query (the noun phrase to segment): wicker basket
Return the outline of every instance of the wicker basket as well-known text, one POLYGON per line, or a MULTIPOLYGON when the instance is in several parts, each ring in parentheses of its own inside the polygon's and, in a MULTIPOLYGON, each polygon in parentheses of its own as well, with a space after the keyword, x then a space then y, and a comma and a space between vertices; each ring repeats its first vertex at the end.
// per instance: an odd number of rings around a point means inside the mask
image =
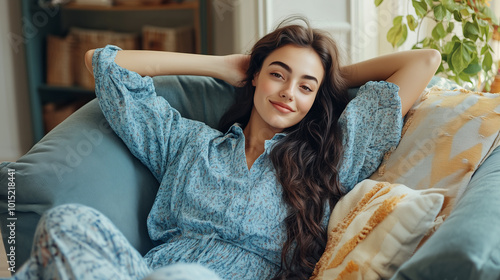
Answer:
POLYGON ((86 29, 74 28, 69 32, 74 38, 76 45, 73 52, 73 61, 76 84, 82 87, 90 89, 94 89, 94 80, 93 76, 86 68, 84 60, 84 56, 87 50, 104 47, 109 44, 115 45, 123 49, 138 49, 139 45, 139 39, 137 34, 129 33, 120 33, 108 31, 90 30, 86 29))
POLYGON ((47 84, 61 86, 72 86, 74 83, 74 79, 72 63, 72 50, 75 45, 73 36, 68 36, 64 38, 50 35, 48 35, 47 38, 47 77, 46 75, 47 84))
POLYGON ((142 30, 142 48, 145 50, 172 51, 176 52, 193 53, 194 51, 194 29, 192 26, 168 27, 144 26, 142 30))

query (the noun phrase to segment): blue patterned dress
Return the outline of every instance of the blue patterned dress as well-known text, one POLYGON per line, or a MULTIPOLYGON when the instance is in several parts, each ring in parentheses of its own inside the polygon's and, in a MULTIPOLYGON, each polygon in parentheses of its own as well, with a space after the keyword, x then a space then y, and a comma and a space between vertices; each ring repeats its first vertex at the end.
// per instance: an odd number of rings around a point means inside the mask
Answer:
MULTIPOLYGON (((269 279, 279 270, 282 245, 286 238, 286 230, 283 222, 287 214, 287 207, 282 198, 282 189, 276 178, 269 154, 274 144, 285 136, 279 133, 265 143, 265 151, 248 170, 245 154, 245 140, 242 128, 237 123, 224 133, 209 127, 203 123, 183 118, 163 97, 157 97, 151 77, 143 77, 116 64, 113 60, 119 48, 111 46, 94 51, 93 64, 97 95, 102 111, 113 129, 138 159, 149 168, 160 183, 156 199, 149 215, 147 224, 150 237, 156 246, 141 259, 133 248, 124 249, 116 245, 113 250, 125 250, 134 260, 134 266, 125 261, 131 279, 140 279, 153 270, 177 263, 196 263, 213 271, 222 279, 269 279)), ((397 86, 387 82, 369 82, 360 88, 357 97, 350 102, 341 117, 340 123, 344 136, 345 153, 340 173, 340 180, 346 192, 375 171, 387 151, 399 142, 402 127, 401 106, 397 86)), ((75 265, 73 269, 84 269, 85 266, 75 265)), ((42 269, 32 264, 34 272, 42 269)), ((111 279, 111 273, 102 279, 111 279)), ((67 262, 79 262, 78 258, 67 262)))

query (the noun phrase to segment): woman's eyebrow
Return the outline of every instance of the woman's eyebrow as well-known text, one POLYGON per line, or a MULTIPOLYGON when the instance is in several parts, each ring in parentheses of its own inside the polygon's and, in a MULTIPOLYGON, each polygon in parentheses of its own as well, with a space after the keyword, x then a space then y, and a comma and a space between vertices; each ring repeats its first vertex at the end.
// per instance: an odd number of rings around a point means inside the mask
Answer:
MULTIPOLYGON (((286 64, 280 61, 274 61, 270 63, 269 66, 273 65, 277 65, 280 66, 290 73, 292 73, 292 69, 286 64)), ((302 78, 312 80, 319 84, 318 80, 313 76, 307 75, 303 75, 302 78)))

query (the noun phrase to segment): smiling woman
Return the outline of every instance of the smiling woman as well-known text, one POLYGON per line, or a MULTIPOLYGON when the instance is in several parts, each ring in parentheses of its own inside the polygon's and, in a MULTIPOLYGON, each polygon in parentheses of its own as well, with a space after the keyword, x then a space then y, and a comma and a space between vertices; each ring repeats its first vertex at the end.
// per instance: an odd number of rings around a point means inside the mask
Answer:
MULTIPOLYGON (((250 55, 211 56, 149 51, 128 51, 112 46, 86 52, 86 64, 95 77, 98 102, 110 126, 132 153, 147 167, 160 183, 155 202, 148 217, 149 236, 156 246, 143 257, 127 243, 122 234, 99 212, 84 206, 66 205, 49 210, 40 221, 31 258, 16 275, 19 279, 49 277, 89 278, 89 272, 106 279, 142 279, 155 270, 178 263, 197 263, 212 270, 219 277, 225 279, 305 279, 310 276, 326 245, 328 220, 332 209, 340 198, 376 170, 386 152, 397 144, 401 135, 402 117, 432 77, 439 61, 435 51, 414 51, 400 53, 342 67, 335 42, 322 31, 313 29, 307 24, 292 24, 288 21, 255 43, 250 55), (223 80, 237 87, 237 100, 221 121, 219 130, 185 118, 164 99, 156 95, 152 79, 146 75, 205 75, 223 80), (360 86, 357 97, 348 103, 347 86, 360 86)), ((196 268, 184 268, 183 279, 197 279, 196 268)))
POLYGON ((309 48, 288 45, 278 49, 269 55, 263 63, 262 69, 257 73, 252 81, 252 85, 256 88, 254 96, 254 111, 251 115, 250 123, 257 121, 251 118, 259 117, 265 122, 274 133, 280 132, 284 129, 293 126, 303 119, 312 106, 319 88, 319 82, 323 81, 324 72, 320 58, 314 50, 309 48), (276 111, 269 108, 272 105, 276 110, 283 114, 276 114, 276 111))

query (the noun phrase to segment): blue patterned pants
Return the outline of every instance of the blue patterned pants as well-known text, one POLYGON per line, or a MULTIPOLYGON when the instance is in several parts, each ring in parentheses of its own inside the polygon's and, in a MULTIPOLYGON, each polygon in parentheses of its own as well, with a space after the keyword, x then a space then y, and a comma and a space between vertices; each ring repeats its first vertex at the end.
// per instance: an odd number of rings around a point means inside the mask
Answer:
POLYGON ((148 266, 138 251, 134 249, 120 231, 104 215, 93 209, 85 206, 74 204, 68 204, 53 208, 43 215, 38 225, 30 258, 11 279, 108 279, 181 280, 199 279, 216 280, 221 280, 216 274, 198 264, 175 264, 153 271, 148 266))

